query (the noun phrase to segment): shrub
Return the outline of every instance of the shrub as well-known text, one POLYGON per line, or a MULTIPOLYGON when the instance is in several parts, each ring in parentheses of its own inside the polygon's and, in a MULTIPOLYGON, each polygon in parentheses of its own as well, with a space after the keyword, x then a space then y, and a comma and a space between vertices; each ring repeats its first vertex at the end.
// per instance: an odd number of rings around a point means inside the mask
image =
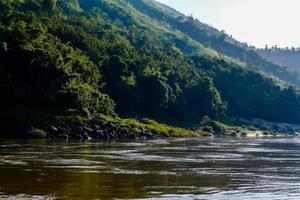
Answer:
POLYGON ((30 132, 30 138, 35 139, 41 139, 46 138, 47 134, 44 130, 40 129, 32 129, 30 132))
POLYGON ((210 126, 205 126, 205 128, 204 126, 202 130, 206 132, 212 133, 213 132, 213 128, 210 126))

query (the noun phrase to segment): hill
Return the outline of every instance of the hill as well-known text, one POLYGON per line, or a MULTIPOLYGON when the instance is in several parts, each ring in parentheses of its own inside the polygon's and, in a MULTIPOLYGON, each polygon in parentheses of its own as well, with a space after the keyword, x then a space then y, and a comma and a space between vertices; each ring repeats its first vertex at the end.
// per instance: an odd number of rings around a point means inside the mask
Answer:
MULTIPOLYGON (((201 31, 197 26, 189 26, 196 21, 187 22, 169 16, 174 10, 165 10, 159 9, 149 1, 117 0, 0 0, 0 90, 2 97, 0 101, 2 127, 16 127, 15 123, 34 123, 42 121, 45 125, 49 120, 58 119, 64 123, 76 116, 92 119, 100 115, 131 117, 147 117, 174 124, 178 122, 197 123, 205 116, 215 120, 221 120, 227 117, 260 118, 267 120, 295 123, 300 123, 300 94, 297 88, 279 83, 267 74, 259 72, 248 66, 250 61, 245 64, 235 60, 236 56, 230 54, 227 40, 217 40, 216 31, 206 34, 210 29, 201 31), (219 56, 216 48, 224 47, 226 56, 219 56), (202 41, 203 37, 210 40, 210 45, 202 41), (167 20, 175 20, 171 23, 178 23, 176 28, 167 20), (150 10, 144 11, 145 4, 150 10), (185 28, 196 31, 184 31, 185 28), (157 17, 167 18, 161 20, 157 17)), ((237 54, 252 54, 253 50, 248 50, 243 47, 233 46, 237 54)))
POLYGON ((154 0, 129 0, 135 8, 167 27, 173 30, 181 32, 208 48, 212 48, 222 57, 226 55, 239 61, 248 67, 255 70, 277 78, 289 84, 299 87, 300 85, 300 72, 289 69, 266 59, 256 52, 256 48, 252 46, 248 46, 246 43, 242 43, 236 40, 231 36, 208 25, 199 21, 191 16, 186 16, 164 4, 158 3, 154 0))
POLYGON ((291 70, 295 70, 299 71, 300 67, 300 50, 295 48, 290 48, 292 49, 287 48, 283 49, 273 47, 275 48, 269 48, 259 49, 258 48, 256 52, 262 57, 270 61, 279 65, 285 66, 291 70))

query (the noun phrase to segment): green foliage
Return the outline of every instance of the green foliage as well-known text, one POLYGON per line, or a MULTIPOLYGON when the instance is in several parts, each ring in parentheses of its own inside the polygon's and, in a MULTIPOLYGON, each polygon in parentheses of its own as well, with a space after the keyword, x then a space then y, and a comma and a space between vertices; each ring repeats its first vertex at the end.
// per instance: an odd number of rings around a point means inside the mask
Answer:
POLYGON ((62 116, 55 116, 55 122, 59 124, 70 124, 83 125, 88 121, 87 118, 83 117, 79 115, 66 115, 62 116))
POLYGON ((101 89, 101 77, 95 64, 79 51, 61 41, 47 32, 47 28, 33 15, 28 19, 24 15, 22 20, 11 18, 7 26, 0 29, 1 34, 0 39, 2 42, 5 51, 0 55, 1 59, 2 81, 3 94, 7 97, 1 101, 2 106, 12 106, 18 104, 22 105, 41 106, 50 106, 74 108, 90 113, 101 112, 108 114, 112 114, 114 105, 107 95, 103 94, 98 90, 101 89))
MULTIPOLYGON (((300 122, 300 104, 299 91, 292 87, 280 87, 269 77, 245 68, 228 58, 219 59, 215 50, 205 48, 207 39, 213 43, 209 44, 215 49, 225 44, 227 51, 234 48, 226 43, 223 35, 214 34, 213 39, 206 35, 203 40, 199 30, 194 27, 199 23, 192 19, 184 20, 170 17, 169 15, 150 6, 148 10, 143 9, 142 1, 126 0, 39 0, 11 1, 0 0, 0 90, 1 94, 0 107, 8 109, 18 106, 68 110, 73 109, 82 116, 91 117, 100 114, 115 115, 115 109, 118 114, 129 116, 141 115, 174 120, 197 122, 205 115, 215 120, 222 120, 226 115, 249 118, 258 117, 277 121, 300 122), (156 21, 154 13, 158 13, 161 20, 172 24, 173 29, 167 28, 156 21), (186 33, 187 27, 192 33, 186 33)), ((169 128, 151 121, 143 123, 128 120, 127 123, 169 135, 176 134, 183 130, 169 128)), ((225 128, 216 122, 210 125, 214 130, 221 131, 225 128)), ((267 65, 267 63, 253 58, 258 64, 267 65)), ((241 47, 233 51, 238 52, 241 47)))
POLYGON ((296 74, 298 70, 299 72, 300 60, 300 49, 298 48, 293 47, 291 48, 288 47, 284 48, 278 48, 276 45, 269 48, 267 44, 265 48, 257 49, 256 50, 257 53, 264 58, 268 60, 283 66, 287 66, 290 70, 295 70, 295 72, 296 74))
POLYGON ((131 119, 123 119, 110 117, 106 116, 101 116, 103 117, 105 121, 109 121, 114 123, 115 124, 119 127, 129 127, 134 130, 135 130, 135 134, 138 134, 145 130, 149 130, 150 131, 157 136, 164 137, 182 137, 201 136, 205 136, 209 135, 207 132, 203 131, 192 131, 185 129, 181 128, 177 128, 172 126, 156 122, 157 121, 146 119, 139 120, 131 119))
POLYGON ((209 126, 204 126, 202 130, 208 132, 213 133, 214 129, 213 131, 213 127, 209 126))
MULTIPOLYGON (((201 22, 196 18, 189 16, 185 16, 179 12, 171 8, 167 9, 165 5, 161 5, 158 3, 151 0, 128 0, 133 7, 152 18, 161 22, 172 29, 178 30, 187 36, 200 43, 204 46, 212 49, 217 52, 220 58, 224 58, 226 56, 233 58, 245 63, 247 67, 267 74, 278 78, 283 81, 296 86, 300 86, 300 72, 290 70, 285 67, 270 62, 259 56, 254 47, 250 46, 246 43, 242 43, 236 40, 231 36, 208 25, 201 22)), ((182 47, 181 49, 190 54, 190 48, 186 48, 182 47)), ((278 50, 276 46, 276 50, 278 50)))
POLYGON ((57 0, 43 0, 43 5, 44 9, 51 11, 52 11, 56 8, 57 0))
POLYGON ((46 138, 47 134, 44 130, 38 129, 32 129, 29 134, 31 134, 28 136, 32 139, 41 139, 46 138))

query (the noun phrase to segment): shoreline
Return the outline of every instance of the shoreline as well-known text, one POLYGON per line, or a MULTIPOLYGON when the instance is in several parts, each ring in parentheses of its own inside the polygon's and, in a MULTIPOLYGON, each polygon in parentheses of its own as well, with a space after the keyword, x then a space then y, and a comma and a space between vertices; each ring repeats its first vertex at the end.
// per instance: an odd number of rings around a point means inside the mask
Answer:
POLYGON ((33 109, 24 109, 16 108, 15 110, 7 111, 0 115, 0 129, 2 132, 0 138, 25 139, 63 139, 86 140, 126 140, 130 139, 137 140, 143 140, 159 138, 177 137, 181 138, 196 137, 217 137, 221 136, 246 137, 273 137, 294 135, 296 136, 300 135, 300 125, 276 122, 271 122, 258 119, 247 120, 240 118, 227 118, 221 121, 213 120, 207 117, 203 117, 198 123, 181 122, 171 121, 166 122, 162 121, 156 121, 152 119, 139 117, 133 118, 123 118, 116 115, 109 115, 97 114, 85 116, 73 110, 33 109))
POLYGON ((139 120, 135 119, 125 119, 116 117, 100 115, 91 119, 84 118, 76 115, 77 116, 62 116, 54 120, 45 121, 34 124, 28 123, 22 125, 17 124, 15 130, 11 131, 8 128, 5 132, 9 133, 13 131, 13 134, 3 134, 0 138, 19 139, 44 139, 53 140, 57 139, 74 140, 118 141, 127 140, 144 140, 164 138, 186 138, 201 137, 205 138, 226 137, 249 138, 264 138, 262 137, 273 138, 295 136, 299 136, 298 132, 278 132, 270 130, 256 129, 243 126, 234 126, 226 125, 220 122, 210 121, 202 125, 202 127, 186 128, 180 128, 160 123, 150 119, 143 119, 139 120))

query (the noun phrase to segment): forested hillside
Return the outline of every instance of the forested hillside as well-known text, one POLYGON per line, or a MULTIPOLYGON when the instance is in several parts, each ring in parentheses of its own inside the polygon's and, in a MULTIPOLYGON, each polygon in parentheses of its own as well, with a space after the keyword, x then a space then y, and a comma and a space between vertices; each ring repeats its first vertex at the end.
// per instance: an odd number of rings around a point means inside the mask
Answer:
POLYGON ((258 49, 256 50, 259 55, 266 59, 270 61, 286 67, 292 70, 300 70, 300 50, 295 48, 286 48, 284 49, 276 47, 272 47, 274 48, 270 48, 258 49))
POLYGON ((250 68, 268 74, 288 83, 300 87, 300 72, 289 69, 281 66, 276 62, 277 64, 272 63, 272 60, 265 59, 257 53, 255 47, 248 46, 247 44, 239 42, 224 32, 218 30, 203 23, 191 16, 186 16, 175 10, 165 5, 152 0, 129 0, 134 7, 157 21, 163 25, 173 30, 182 32, 191 38, 201 43, 206 47, 214 49, 222 58, 225 55, 236 59, 242 62, 250 68))
MULTIPOLYGON (((300 98, 298 88, 279 83, 272 78, 252 69, 262 69, 267 70, 266 61, 259 62, 255 59, 250 60, 250 55, 257 56, 254 52, 227 42, 221 37, 208 35, 194 26, 195 20, 185 21, 167 17, 168 13, 153 7, 149 10, 144 10, 139 3, 144 1, 122 0, 0 0, 0 91, 2 95, 0 102, 2 123, 10 116, 10 122, 21 115, 25 118, 34 111, 59 115, 69 112, 91 117, 100 113, 106 115, 117 115, 129 117, 142 116, 171 121, 199 122, 205 115, 220 121, 226 117, 261 118, 268 120, 300 123, 300 98), (240 64, 229 57, 238 57, 246 54, 245 60, 250 67, 240 64), (221 57, 214 51, 220 47, 225 48, 224 52, 228 57, 221 57), (171 29, 165 23, 173 24, 171 29), (233 53, 227 53, 231 48, 233 53)), ((271 68, 275 67, 279 75, 285 74, 294 77, 288 80, 296 81, 297 74, 292 74, 269 62, 271 68)))

